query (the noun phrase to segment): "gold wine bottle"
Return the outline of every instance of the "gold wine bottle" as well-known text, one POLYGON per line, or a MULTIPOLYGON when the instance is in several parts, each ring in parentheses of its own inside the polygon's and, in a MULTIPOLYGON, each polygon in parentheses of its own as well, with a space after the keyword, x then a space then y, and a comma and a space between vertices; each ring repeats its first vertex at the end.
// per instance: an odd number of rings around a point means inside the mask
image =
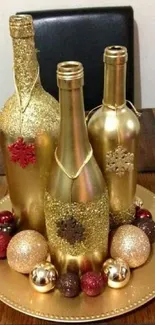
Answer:
POLYGON ((121 46, 112 46, 106 48, 104 54, 104 98, 102 107, 96 111, 90 119, 88 125, 89 138, 93 148, 95 157, 106 179, 108 187, 110 199, 110 213, 112 225, 119 225, 125 223, 129 223, 133 221, 135 210, 134 199, 136 190, 137 170, 137 160, 138 138, 140 126, 137 116, 126 106, 126 81, 127 49, 121 46))
POLYGON ((0 117, 1 143, 3 152, 10 197, 14 212, 19 221, 22 229, 34 229, 44 233, 45 228, 43 206, 43 200, 45 189, 51 166, 51 158, 54 153, 58 137, 60 120, 59 113, 59 104, 53 97, 43 90, 40 82, 39 71, 34 40, 34 33, 32 17, 28 15, 18 15, 10 17, 10 32, 13 42, 14 64, 14 76, 16 92, 13 95, 5 104, 0 117))
POLYGON ((57 69, 57 81, 59 89, 59 97, 61 113, 60 136, 55 153, 55 160, 53 163, 48 190, 45 195, 45 205, 44 207, 47 233, 52 255, 52 259, 62 273, 67 270, 78 271, 85 271, 89 269, 98 269, 101 265, 107 253, 109 224, 109 206, 107 189, 101 172, 94 157, 88 138, 88 134, 85 121, 83 94, 83 67, 81 63, 69 61, 58 64, 57 69))

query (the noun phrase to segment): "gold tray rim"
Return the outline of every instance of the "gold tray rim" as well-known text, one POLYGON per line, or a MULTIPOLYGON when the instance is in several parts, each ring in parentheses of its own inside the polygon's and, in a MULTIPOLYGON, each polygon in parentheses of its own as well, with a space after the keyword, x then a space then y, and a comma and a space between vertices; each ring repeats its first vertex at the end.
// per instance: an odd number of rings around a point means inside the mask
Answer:
MULTIPOLYGON (((109 319, 123 315, 136 309, 142 306, 150 301, 155 298, 155 290, 154 290, 148 295, 147 295, 139 300, 138 299, 138 303, 130 304, 124 308, 116 309, 113 311, 105 313, 98 315, 91 316, 71 317, 67 317, 48 314, 45 314, 27 309, 28 308, 23 308, 22 306, 11 301, 3 295, 0 295, 0 301, 4 303, 15 310, 23 313, 29 316, 35 317, 36 318, 45 320, 53 322, 59 322, 82 323, 95 321, 99 321, 109 319)), ((94 298, 89 298, 92 299, 94 298)))
MULTIPOLYGON (((118 308, 113 311, 108 312, 97 315, 83 316, 75 316, 71 317, 57 315, 45 314, 41 312, 31 310, 22 306, 11 300, 7 298, 4 294, 0 294, 0 301, 4 303, 15 310, 36 318, 45 320, 49 321, 60 322, 80 323, 96 321, 110 319, 114 317, 117 317, 132 311, 142 306, 150 301, 155 298, 155 290, 152 290, 149 294, 143 297, 136 302, 132 304, 128 304, 123 308, 118 308)), ((141 188, 148 192, 149 195, 154 196, 154 193, 144 187, 140 185, 137 185, 137 189, 141 188)), ((8 194, 7 196, 0 200, 0 205, 9 200, 10 202, 10 198, 8 194)), ((94 298, 89 298, 92 299, 94 298)))

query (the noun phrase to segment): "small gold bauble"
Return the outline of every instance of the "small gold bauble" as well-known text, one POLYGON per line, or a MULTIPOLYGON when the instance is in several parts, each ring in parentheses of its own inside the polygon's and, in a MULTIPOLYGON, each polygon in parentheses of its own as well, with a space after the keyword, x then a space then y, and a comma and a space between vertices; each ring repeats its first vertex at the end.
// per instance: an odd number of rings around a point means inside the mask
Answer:
POLYGON ((30 282, 33 288, 37 291, 43 293, 49 292, 51 290, 55 287, 58 274, 58 273, 54 265, 49 262, 42 262, 44 263, 37 264, 31 272, 29 276, 30 282))
POLYGON ((133 225, 123 225, 118 228, 115 233, 112 239, 110 251, 111 255, 111 257, 115 259, 115 258, 119 257, 126 261, 128 263, 129 267, 134 268, 138 267, 144 264, 147 260, 150 254, 150 249, 151 249, 148 237, 147 236, 142 230, 137 227, 133 225))
POLYGON ((116 288, 116 289, 124 287, 129 282, 130 278, 130 270, 128 265, 125 261, 120 258, 113 259, 109 258, 103 265, 103 269, 102 267, 103 272, 107 275, 108 279, 108 286, 112 288, 116 288))
POLYGON ((22 273, 27 274, 31 272, 35 265, 43 261, 46 261, 46 259, 48 255, 49 250, 48 249, 48 245, 45 239, 41 234, 36 231, 32 230, 26 230, 20 232, 13 237, 10 242, 7 249, 7 257, 9 266, 16 271, 22 273))

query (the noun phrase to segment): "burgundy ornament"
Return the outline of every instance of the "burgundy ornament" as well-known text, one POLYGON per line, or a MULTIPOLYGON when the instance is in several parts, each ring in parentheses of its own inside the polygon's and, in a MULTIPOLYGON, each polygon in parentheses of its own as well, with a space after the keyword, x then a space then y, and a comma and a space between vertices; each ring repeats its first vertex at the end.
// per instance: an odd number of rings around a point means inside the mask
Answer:
POLYGON ((0 224, 9 224, 14 222, 14 220, 15 220, 12 212, 5 210, 7 211, 1 211, 0 214, 0 224))
POLYGON ((146 218, 142 219, 136 219, 134 223, 135 227, 136 226, 145 232, 145 233, 148 237, 151 244, 155 242, 155 223, 152 219, 146 218))
POLYGON ((17 223, 13 222, 9 224, 6 223, 2 224, 0 224, 0 232, 9 233, 7 234, 14 235, 15 234, 17 229, 16 224, 17 223))
POLYGON ((75 297, 79 295, 81 289, 80 286, 80 281, 79 277, 76 273, 68 272, 69 273, 62 274, 59 278, 56 286, 62 294, 66 297, 71 298, 75 297))
POLYGON ((81 288, 84 293, 89 296, 96 296, 100 294, 105 286, 105 282, 103 277, 101 273, 93 272, 95 271, 91 271, 86 273, 81 277, 81 288))
POLYGON ((140 209, 142 208, 138 209, 138 211, 136 211, 136 213, 135 218, 138 219, 146 219, 144 218, 152 219, 152 215, 150 211, 146 209, 140 209))
POLYGON ((6 258, 6 254, 8 245, 12 237, 13 236, 11 236, 8 234, 4 232, 1 232, 0 235, 0 259, 2 259, 6 258))

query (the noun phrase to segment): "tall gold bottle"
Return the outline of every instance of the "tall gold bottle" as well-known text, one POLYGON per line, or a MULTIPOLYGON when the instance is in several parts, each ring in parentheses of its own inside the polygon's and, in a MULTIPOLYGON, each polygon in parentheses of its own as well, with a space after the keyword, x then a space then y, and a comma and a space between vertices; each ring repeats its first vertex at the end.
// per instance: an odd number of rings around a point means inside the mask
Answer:
POLYGON ((21 222, 21 229, 34 229, 44 233, 45 228, 43 206, 43 200, 45 189, 51 166, 51 158, 54 153, 58 137, 60 120, 59 113, 59 104, 53 97, 43 90, 40 82, 39 73, 39 68, 36 56, 36 51, 34 41, 34 33, 32 17, 28 15, 10 16, 10 33, 13 41, 14 63, 14 75, 16 90, 15 94, 6 102, 0 116, 1 142, 3 152, 10 197, 15 214, 21 222))
POLYGON ((102 107, 90 118, 88 125, 89 138, 93 148, 95 157, 106 179, 108 187, 110 199, 110 209, 111 221, 113 225, 118 225, 132 222, 134 217, 135 209, 134 200, 136 188, 137 172, 137 154, 138 138, 140 129, 140 125, 137 116, 126 106, 126 76, 127 50, 125 47, 117 46, 106 47, 104 54, 104 99, 102 107))
POLYGON ((92 149, 89 142, 85 119, 83 97, 83 67, 81 63, 69 61, 58 64, 57 71, 57 80, 59 88, 59 97, 61 112, 61 117, 60 136, 57 148, 55 152, 55 159, 52 168, 48 190, 45 195, 45 215, 47 232, 52 254, 52 258, 61 272, 68 270, 81 271, 85 271, 89 269, 98 269, 103 261, 107 253, 109 224, 109 206, 107 189, 101 172, 92 153, 92 149))

